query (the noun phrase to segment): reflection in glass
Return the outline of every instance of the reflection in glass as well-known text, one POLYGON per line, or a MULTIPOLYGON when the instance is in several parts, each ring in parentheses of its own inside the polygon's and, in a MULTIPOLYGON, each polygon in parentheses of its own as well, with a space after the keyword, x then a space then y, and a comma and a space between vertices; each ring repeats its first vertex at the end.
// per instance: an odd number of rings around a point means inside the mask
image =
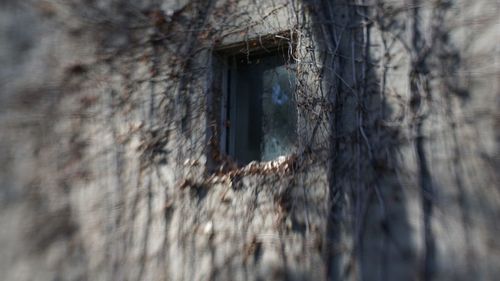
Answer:
POLYGON ((261 151, 261 161, 267 161, 291 153, 296 137, 296 109, 293 97, 294 84, 293 73, 286 69, 286 66, 283 65, 263 71, 263 89, 262 102, 263 112, 261 151))

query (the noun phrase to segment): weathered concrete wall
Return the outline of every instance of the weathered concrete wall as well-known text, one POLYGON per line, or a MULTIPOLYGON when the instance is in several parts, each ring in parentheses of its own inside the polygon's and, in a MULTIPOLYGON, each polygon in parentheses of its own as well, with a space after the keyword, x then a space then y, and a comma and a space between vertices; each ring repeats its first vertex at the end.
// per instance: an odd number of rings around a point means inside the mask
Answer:
POLYGON ((495 237, 500 202, 498 188, 499 127, 498 102, 499 93, 498 4, 494 1, 411 1, 370 1, 346 4, 339 1, 147 1, 44 1, 5 1, 0 10, 0 186, 0 274, 7 280, 356 280, 444 280, 495 279, 500 255, 495 237), (294 157, 282 163, 254 164, 239 170, 214 160, 210 144, 213 121, 207 109, 215 93, 211 53, 221 45, 291 29, 297 39, 297 71, 301 137, 294 157))

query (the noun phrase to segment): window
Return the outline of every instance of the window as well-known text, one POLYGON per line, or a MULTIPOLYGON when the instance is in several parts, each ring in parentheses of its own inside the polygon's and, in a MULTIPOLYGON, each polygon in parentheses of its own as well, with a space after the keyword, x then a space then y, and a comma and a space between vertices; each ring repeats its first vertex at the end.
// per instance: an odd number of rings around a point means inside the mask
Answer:
POLYGON ((297 110, 294 92, 296 81, 293 63, 290 63, 288 45, 276 45, 273 49, 263 48, 248 54, 226 55, 222 81, 223 95, 221 102, 221 121, 222 127, 220 143, 222 151, 229 155, 240 164, 246 164, 252 161, 269 161, 294 152, 297 136, 297 110))

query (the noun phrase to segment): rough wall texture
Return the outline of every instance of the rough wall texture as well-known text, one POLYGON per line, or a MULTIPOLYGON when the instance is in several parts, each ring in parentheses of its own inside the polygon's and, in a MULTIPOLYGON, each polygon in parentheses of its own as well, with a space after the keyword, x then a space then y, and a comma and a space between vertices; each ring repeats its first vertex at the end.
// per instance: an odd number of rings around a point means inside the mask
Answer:
POLYGON ((4 280, 351 280, 494 280, 499 272, 500 244, 495 237, 500 227, 496 221, 500 211, 499 171, 500 119, 498 112, 500 75, 498 0, 473 1, 300 1, 296 0, 252 1, 213 0, 205 1, 56 1, 6 1, 0 3, 0 274, 4 280), (286 30, 295 42, 292 60, 297 64, 299 121, 300 137, 296 154, 281 162, 255 163, 238 169, 214 148, 219 130, 213 107, 218 93, 213 55, 222 46, 286 30))

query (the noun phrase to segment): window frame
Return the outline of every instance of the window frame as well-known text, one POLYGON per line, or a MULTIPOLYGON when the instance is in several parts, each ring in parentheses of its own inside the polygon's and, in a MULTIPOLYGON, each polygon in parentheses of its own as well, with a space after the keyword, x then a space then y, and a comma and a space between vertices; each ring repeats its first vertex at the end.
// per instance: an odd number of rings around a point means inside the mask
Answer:
POLYGON ((213 101, 212 108, 213 113, 212 124, 217 124, 217 129, 215 133, 217 144, 211 148, 218 150, 216 154, 222 154, 224 159, 230 158, 234 162, 241 164, 237 158, 235 149, 236 133, 230 124, 237 111, 235 99, 230 97, 234 95, 237 87, 236 79, 231 79, 232 72, 237 70, 237 59, 254 59, 271 56, 287 55, 288 60, 294 60, 297 46, 294 33, 291 30, 285 31, 242 41, 230 44, 219 46, 215 48, 214 55, 216 63, 214 68, 217 77, 214 82, 215 96, 212 100, 213 101))

